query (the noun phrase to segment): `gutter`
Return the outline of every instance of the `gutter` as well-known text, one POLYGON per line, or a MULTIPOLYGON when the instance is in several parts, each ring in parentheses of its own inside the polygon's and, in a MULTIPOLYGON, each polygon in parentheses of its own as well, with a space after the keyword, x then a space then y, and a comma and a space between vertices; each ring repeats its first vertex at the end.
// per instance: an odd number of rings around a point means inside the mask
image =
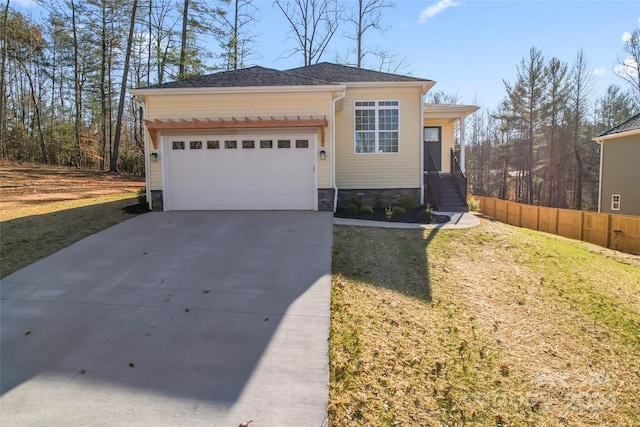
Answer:
POLYGON ((336 105, 337 101, 342 100, 346 95, 346 87, 343 87, 340 95, 332 99, 332 109, 331 113, 332 127, 332 181, 334 192, 333 214, 337 211, 338 192, 339 190, 337 186, 336 179, 336 115, 336 105))
POLYGON ((420 149, 420 205, 424 207, 424 192, 424 142, 423 144, 424 136, 424 118, 425 108, 424 95, 434 86, 435 82, 430 83, 432 84, 423 84, 422 87, 420 99, 420 127, 419 125, 420 133, 419 137, 420 149))

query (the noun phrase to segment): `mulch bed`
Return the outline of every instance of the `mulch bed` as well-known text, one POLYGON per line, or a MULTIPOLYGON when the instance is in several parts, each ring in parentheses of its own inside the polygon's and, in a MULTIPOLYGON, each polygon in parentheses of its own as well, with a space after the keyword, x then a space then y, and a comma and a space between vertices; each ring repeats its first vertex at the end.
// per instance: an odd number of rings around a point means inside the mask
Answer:
MULTIPOLYGON (((423 207, 419 207, 408 210, 405 214, 394 214, 390 221, 393 222, 416 223, 423 224, 441 224, 449 222, 450 217, 446 215, 437 215, 433 214, 430 222, 427 221, 425 210, 423 207)), ((373 208, 373 214, 363 214, 359 213, 355 215, 350 215, 343 209, 339 208, 335 214, 335 217, 366 220, 381 221, 388 221, 384 208, 373 208)))

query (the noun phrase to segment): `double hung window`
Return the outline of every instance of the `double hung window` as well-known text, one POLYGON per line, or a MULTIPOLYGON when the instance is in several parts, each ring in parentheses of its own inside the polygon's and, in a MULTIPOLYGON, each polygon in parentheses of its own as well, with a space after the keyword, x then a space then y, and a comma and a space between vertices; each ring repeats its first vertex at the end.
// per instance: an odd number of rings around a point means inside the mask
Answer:
POLYGON ((397 153, 399 149, 399 101, 355 101, 355 153, 397 153))

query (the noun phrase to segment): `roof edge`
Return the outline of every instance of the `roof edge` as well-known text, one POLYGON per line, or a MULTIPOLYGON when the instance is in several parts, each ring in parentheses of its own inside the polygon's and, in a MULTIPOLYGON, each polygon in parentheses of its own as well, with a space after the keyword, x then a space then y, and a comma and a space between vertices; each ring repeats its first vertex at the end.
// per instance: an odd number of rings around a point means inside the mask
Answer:
POLYGON ((333 91, 346 89, 346 85, 340 84, 328 84, 324 85, 307 85, 285 86, 255 86, 233 87, 206 87, 164 88, 143 88, 129 89, 129 92, 135 96, 162 95, 185 94, 204 94, 227 93, 258 93, 287 92, 312 92, 333 91))

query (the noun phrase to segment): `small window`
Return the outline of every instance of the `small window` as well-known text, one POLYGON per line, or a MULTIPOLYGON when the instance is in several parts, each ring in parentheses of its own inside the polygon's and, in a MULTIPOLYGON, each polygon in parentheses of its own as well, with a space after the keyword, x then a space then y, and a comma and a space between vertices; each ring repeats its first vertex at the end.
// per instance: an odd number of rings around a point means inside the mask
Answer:
POLYGON ((309 143, 308 140, 296 140, 296 148, 308 148, 309 143))
POLYGON ((210 140, 212 141, 207 141, 207 149, 218 149, 220 148, 220 144, 219 141, 215 140, 216 141, 210 140))
POLYGON ((228 140, 226 141, 225 142, 225 149, 236 149, 237 147, 237 141, 233 140, 228 140))
POLYGON ((427 142, 440 142, 440 127, 425 127, 424 130, 424 141, 427 142))
POLYGON ((245 149, 254 149, 255 147, 255 141, 251 140, 243 140, 242 143, 242 148, 245 149))
POLYGON ((278 140, 278 148, 290 148, 291 144, 290 140, 278 140))
POLYGON ((202 141, 190 141, 190 149, 202 149, 202 141))
POLYGON ((261 140, 260 143, 260 148, 263 149, 269 149, 273 148, 273 141, 271 140, 261 140))
POLYGON ((175 150, 184 150, 185 148, 185 142, 183 141, 173 141, 172 144, 172 149, 175 150))
POLYGON ((611 205, 611 209, 614 210, 620 210, 621 200, 621 196, 618 194, 614 194, 613 196, 612 194, 611 205))

